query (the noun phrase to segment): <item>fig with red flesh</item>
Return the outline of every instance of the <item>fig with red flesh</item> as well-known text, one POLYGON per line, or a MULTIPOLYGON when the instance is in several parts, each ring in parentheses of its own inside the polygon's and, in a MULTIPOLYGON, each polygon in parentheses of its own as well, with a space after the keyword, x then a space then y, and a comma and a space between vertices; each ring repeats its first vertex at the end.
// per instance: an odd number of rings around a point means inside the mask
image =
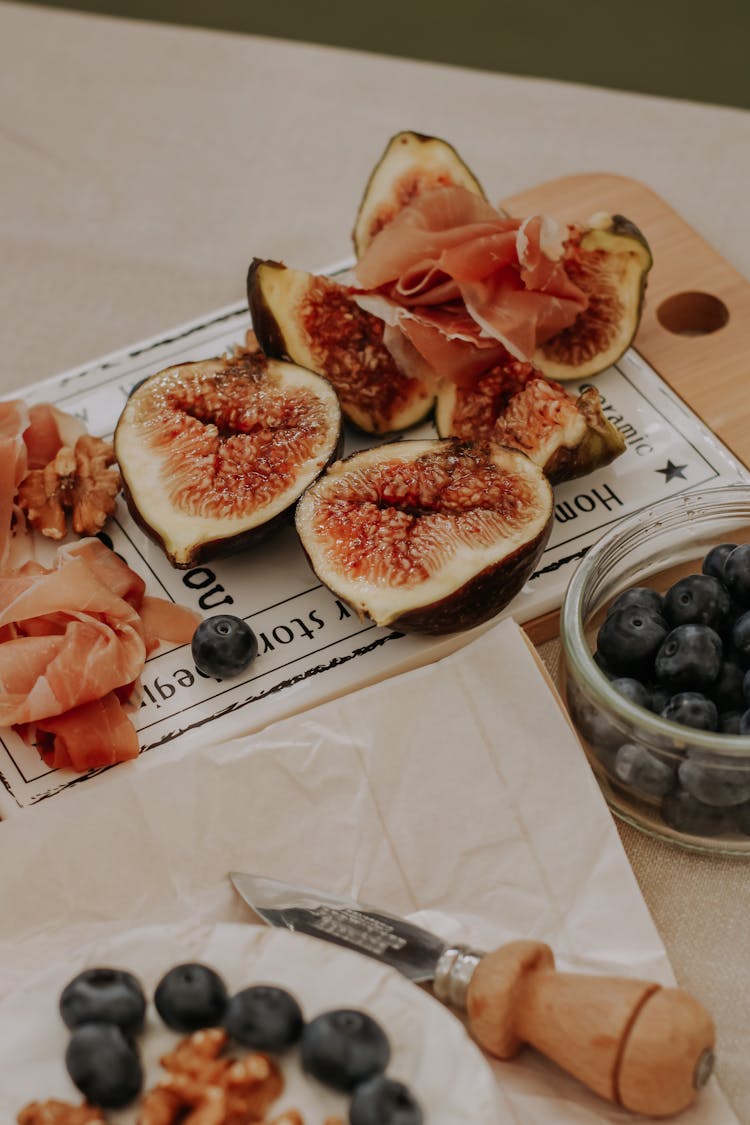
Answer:
POLYGON ((360 258, 376 234, 415 196, 436 187, 450 185, 461 185, 484 198, 484 192, 477 179, 452 146, 443 140, 410 131, 402 131, 391 138, 383 154, 370 175, 358 211, 352 237, 356 256, 360 258))
POLYGON ((336 390, 346 419, 368 434, 383 434, 407 428, 424 419, 433 407, 435 394, 433 372, 400 332, 358 306, 346 288, 331 279, 288 268, 276 262, 253 259, 247 276, 248 301, 257 340, 266 354, 289 359, 329 379, 336 390))
POLYGON ((436 426, 441 437, 453 436, 465 440, 490 440, 525 452, 555 484, 584 475, 611 462, 625 450, 624 438, 603 412, 599 392, 591 386, 575 399, 558 383, 547 379, 530 365, 507 357, 506 361, 473 378, 457 382, 446 381, 439 393, 436 410, 436 426))
POLYGON ((522 453, 490 443, 465 443, 449 439, 403 440, 367 450, 335 463, 302 497, 296 509, 296 528, 317 577, 362 616, 399 630, 438 634, 467 629, 490 619, 503 609, 523 586, 543 551, 552 527, 552 490, 541 469, 522 453))
POLYGON ((343 426, 336 393, 326 380, 297 366, 246 352, 231 356, 171 367, 147 379, 133 391, 119 419, 114 444, 129 510, 137 523, 162 546, 172 565, 185 570, 206 559, 240 550, 291 518, 299 496, 339 454, 343 426))
POLYGON ((647 241, 636 225, 621 215, 602 212, 592 217, 585 227, 574 229, 564 245, 565 273, 587 294, 589 305, 576 319, 573 324, 542 344, 533 357, 533 364, 549 378, 562 381, 587 379, 616 363, 633 341, 639 326, 648 273, 652 265, 652 255, 647 241))
MULTIPOLYGON (((588 307, 568 326, 540 344, 533 356, 526 355, 548 378, 561 381, 587 379, 613 365, 632 343, 639 325, 648 272, 653 264, 650 249, 644 235, 633 222, 621 215, 602 212, 593 216, 587 223, 571 227, 563 248, 563 262, 566 275, 588 297, 588 307)), ((353 236, 357 258, 361 258, 374 238, 414 198, 440 186, 459 185, 484 198, 484 192, 469 168, 446 141, 405 131, 393 137, 369 178, 359 210, 353 236)))

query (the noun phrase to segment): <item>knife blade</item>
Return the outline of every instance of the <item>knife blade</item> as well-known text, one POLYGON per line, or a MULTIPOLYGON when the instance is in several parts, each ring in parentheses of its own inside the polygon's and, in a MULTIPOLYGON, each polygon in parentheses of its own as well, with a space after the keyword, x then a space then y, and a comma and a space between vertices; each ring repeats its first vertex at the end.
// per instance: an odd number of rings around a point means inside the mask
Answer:
POLYGON ((242 899, 267 923, 314 936, 367 955, 389 965, 416 982, 432 981, 434 994, 446 1004, 468 1012, 470 1033, 485 1050, 499 1059, 514 1058, 525 1044, 531 1045, 603 1097, 632 1111, 658 1117, 674 1114, 690 1105, 713 1071, 715 1030, 710 1014, 689 993, 643 980, 557 972, 551 948, 543 942, 519 940, 485 954, 463 945, 452 945, 409 921, 351 899, 246 873, 231 872, 229 878, 242 899))

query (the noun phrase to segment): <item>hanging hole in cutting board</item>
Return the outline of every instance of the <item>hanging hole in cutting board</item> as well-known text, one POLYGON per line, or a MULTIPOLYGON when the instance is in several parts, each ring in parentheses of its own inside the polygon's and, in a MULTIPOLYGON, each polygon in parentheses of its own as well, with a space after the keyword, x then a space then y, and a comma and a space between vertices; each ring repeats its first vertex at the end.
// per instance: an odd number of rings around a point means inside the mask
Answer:
POLYGON ((729 310, 722 300, 710 294, 696 291, 677 293, 663 301, 656 310, 657 319, 662 326, 671 333, 684 336, 703 336, 717 331, 726 325, 729 319, 729 310))

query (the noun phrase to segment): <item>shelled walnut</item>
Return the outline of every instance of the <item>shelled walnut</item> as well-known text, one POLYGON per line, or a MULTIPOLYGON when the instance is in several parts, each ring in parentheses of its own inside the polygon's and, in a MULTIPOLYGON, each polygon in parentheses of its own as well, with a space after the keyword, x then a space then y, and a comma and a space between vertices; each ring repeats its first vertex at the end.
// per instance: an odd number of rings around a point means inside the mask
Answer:
POLYGON ((99 1125, 107 1121, 101 1110, 85 1103, 78 1106, 54 1099, 41 1102, 31 1102, 18 1113, 17 1120, 18 1125, 99 1125))
MULTIPOLYGON (((138 1125, 233 1125, 249 1125, 265 1121, 267 1111, 283 1090, 283 1078, 277 1065, 266 1054, 252 1053, 236 1059, 220 1056, 228 1040, 224 1030, 214 1028, 197 1032, 182 1041, 159 1061, 168 1074, 145 1094, 142 1100, 138 1125)), ((298 1125, 295 1119, 281 1116, 278 1125, 298 1125)))
POLYGON ((67 533, 69 512, 73 531, 80 535, 94 535, 100 531, 109 515, 114 511, 116 498, 122 484, 112 446, 100 438, 85 434, 78 438, 74 448, 63 446, 45 467, 30 470, 18 487, 18 503, 32 527, 51 539, 62 539, 67 533))

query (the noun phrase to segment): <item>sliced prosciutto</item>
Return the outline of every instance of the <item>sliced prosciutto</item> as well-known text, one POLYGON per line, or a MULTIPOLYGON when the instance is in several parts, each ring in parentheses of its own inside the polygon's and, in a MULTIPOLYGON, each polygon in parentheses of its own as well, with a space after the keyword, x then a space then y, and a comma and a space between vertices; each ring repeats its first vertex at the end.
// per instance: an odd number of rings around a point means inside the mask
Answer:
POLYGON ((398 326, 439 374, 462 377, 490 367, 503 348, 518 360, 530 360, 538 346, 572 324, 589 303, 585 294, 567 275, 562 258, 563 240, 551 222, 537 215, 522 221, 501 216, 486 200, 460 186, 444 186, 420 194, 375 236, 355 269, 358 302, 369 311, 398 326), (445 350, 446 341, 454 346, 445 350))
POLYGON ((137 736, 122 705, 142 671, 147 656, 161 640, 188 644, 201 617, 191 611, 154 597, 146 597, 144 581, 97 538, 89 538, 58 549, 55 566, 47 570, 33 562, 15 572, 0 574, 0 725, 17 727, 25 737, 33 738, 48 761, 81 770, 111 764, 137 755, 137 736))
POLYGON ((112 692, 99 699, 81 705, 55 717, 36 721, 35 738, 37 748, 46 764, 52 768, 73 768, 77 773, 137 758, 139 751, 137 732, 116 694, 112 692))

